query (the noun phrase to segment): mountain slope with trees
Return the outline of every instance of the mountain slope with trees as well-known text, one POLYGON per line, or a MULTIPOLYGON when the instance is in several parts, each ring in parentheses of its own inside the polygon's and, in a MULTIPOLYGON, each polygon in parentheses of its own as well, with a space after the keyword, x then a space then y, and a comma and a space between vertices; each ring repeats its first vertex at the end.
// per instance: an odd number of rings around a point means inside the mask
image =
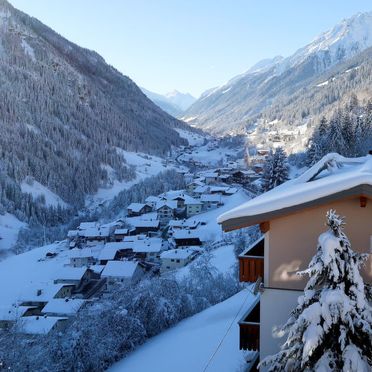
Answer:
POLYGON ((37 20, 15 9, 6 0, 0 0, 0 145, 1 152, 0 163, 2 181, 15 188, 27 177, 32 177, 74 207, 82 207, 86 193, 93 193, 107 182, 110 171, 120 180, 130 179, 135 175, 116 148, 162 155, 168 154, 172 147, 187 143, 173 128, 186 128, 185 124, 167 114, 151 102, 131 80, 110 66, 96 53, 71 43, 37 20))

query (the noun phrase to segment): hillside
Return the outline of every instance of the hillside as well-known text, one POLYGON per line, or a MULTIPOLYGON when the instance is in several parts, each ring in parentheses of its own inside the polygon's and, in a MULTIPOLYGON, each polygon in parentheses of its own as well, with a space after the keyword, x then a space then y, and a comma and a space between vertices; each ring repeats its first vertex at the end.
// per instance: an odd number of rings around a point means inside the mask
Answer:
MULTIPOLYGON (((247 126, 254 124, 262 116, 269 121, 275 120, 285 116, 286 120, 295 119, 298 125, 303 124, 303 119, 308 115, 307 108, 317 106, 323 108, 315 110, 317 114, 328 104, 342 99, 345 94, 350 93, 348 82, 344 85, 337 83, 337 93, 327 99, 325 104, 317 93, 320 83, 327 80, 326 76, 331 70, 339 75, 350 68, 345 64, 355 58, 366 67, 354 71, 346 80, 353 78, 353 90, 365 98, 365 87, 370 94, 369 86, 365 82, 365 76, 369 81, 370 52, 362 53, 372 46, 372 13, 361 13, 343 21, 331 30, 322 34, 312 42, 289 57, 285 58, 277 57, 271 60, 261 61, 245 73, 234 78, 222 86, 205 92, 184 114, 183 119, 191 124, 216 133, 230 133, 244 131, 247 126), (299 102, 305 91, 307 95, 299 102), (296 113, 301 110, 300 116, 296 113)), ((322 90, 326 92, 329 87, 322 85, 322 90)))
MULTIPOLYGON (((131 80, 110 66, 96 53, 71 43, 37 20, 15 9, 4 0, 0 0, 0 97, 1 107, 0 143, 1 153, 0 167, 2 187, 12 189, 6 200, 17 201, 11 194, 20 193, 19 186, 28 177, 34 178, 41 186, 46 188, 70 205, 81 206, 86 194, 94 193, 100 186, 104 186, 113 172, 118 180, 131 179, 134 175, 132 170, 125 165, 125 158, 116 150, 140 151, 151 154, 166 155, 173 147, 186 143, 173 128, 186 128, 185 124, 167 114, 151 102, 131 80)), ((5 204, 3 196, 1 204, 5 204)))

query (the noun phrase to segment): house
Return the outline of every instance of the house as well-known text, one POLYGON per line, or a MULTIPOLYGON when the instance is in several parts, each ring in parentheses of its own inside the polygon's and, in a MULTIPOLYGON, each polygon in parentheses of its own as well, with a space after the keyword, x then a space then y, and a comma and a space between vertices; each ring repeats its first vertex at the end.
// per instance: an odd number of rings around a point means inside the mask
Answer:
POLYGON ((35 306, 12 306, 10 307, 0 307, 0 329, 10 329, 12 325, 13 325, 21 319, 21 317, 29 316, 34 315, 35 311, 34 313, 35 306))
POLYGON ((110 242, 105 244, 100 253, 98 257, 99 265, 103 265, 107 264, 108 261, 119 260, 122 256, 123 251, 129 249, 126 243, 124 241, 122 242, 110 242))
POLYGON ((56 279, 54 279, 54 284, 73 284, 75 287, 75 289, 80 287, 88 283, 92 279, 96 279, 97 275, 92 270, 85 267, 76 268, 72 267, 65 267, 56 274, 56 279))
POLYGON ((145 199, 146 204, 150 205, 153 211, 154 209, 155 211, 156 205, 160 200, 163 200, 160 197, 156 196, 150 196, 145 199))
POLYGON ((197 230, 187 230, 181 229, 173 232, 173 236, 172 237, 177 248, 179 247, 200 246, 202 245, 202 242, 200 238, 197 230))
POLYGON ((97 262, 99 254, 99 249, 91 248, 86 248, 80 249, 74 248, 69 252, 70 262, 70 266, 75 267, 89 266, 94 264, 97 262))
POLYGON ((208 185, 217 182, 219 175, 217 172, 209 172, 204 174, 205 179, 205 183, 208 185))
POLYGON ((210 186, 204 185, 200 186, 199 186, 194 189, 193 196, 198 197, 200 197, 202 194, 209 193, 210 189, 210 186))
MULTIPOLYGON (((218 220, 225 232, 259 224, 264 237, 250 246, 239 258, 240 268, 240 280, 254 282, 261 277, 263 281, 263 291, 259 301, 241 321, 241 348, 256 349, 260 354, 260 359, 279 351, 283 338, 278 338, 273 334, 273 330, 287 321, 291 311, 296 306, 298 298, 306 283, 306 278, 295 275, 297 271, 305 269, 316 252, 318 237, 325 229, 324 223, 327 210, 333 209, 346 218, 346 232, 354 250, 363 253, 371 253, 372 247, 372 163, 372 156, 357 158, 345 158, 337 154, 329 154, 300 176, 281 185, 220 216, 218 220)), ((372 262, 371 257, 361 272, 366 283, 372 283, 372 262)))
POLYGON ((159 230, 160 226, 160 221, 158 220, 147 220, 137 219, 130 223, 133 227, 134 231, 133 233, 136 235, 141 234, 148 234, 152 232, 156 232, 159 230))
POLYGON ((127 228, 116 228, 114 232, 114 237, 115 241, 119 242, 123 240, 125 236, 126 236, 130 234, 130 230, 127 228))
POLYGON ((107 288, 109 289, 115 284, 119 282, 122 283, 135 283, 139 281, 144 274, 144 271, 137 261, 109 261, 106 266, 102 273, 102 277, 107 279, 107 288))
POLYGON ((151 212, 152 210, 152 209, 151 205, 140 203, 131 203, 127 208, 127 213, 128 217, 140 216, 140 215, 151 212))
POLYGON ((186 192, 191 195, 195 194, 194 193, 195 188, 199 186, 203 186, 206 184, 203 181, 199 180, 195 180, 188 184, 187 184, 186 188, 186 192))
POLYGON ((132 249, 135 258, 150 262, 155 262, 159 261, 161 252, 168 248, 167 242, 162 240, 161 238, 157 238, 153 237, 154 238, 139 239, 133 242, 132 249))
POLYGON ((101 227, 98 225, 94 226, 92 226, 82 230, 79 230, 79 238, 86 242, 94 242, 107 241, 110 235, 110 228, 108 227, 101 227))
POLYGON ((64 299, 53 299, 48 302, 42 310, 42 313, 51 316, 63 316, 70 317, 76 315, 83 305, 84 305, 85 301, 81 299, 71 299, 68 298, 64 299))
POLYGON ((55 317, 49 316, 43 315, 45 316, 31 316, 23 317, 17 322, 16 327, 17 332, 26 334, 39 335, 45 335, 54 330, 62 331, 67 325, 68 318, 64 317, 55 317))
POLYGON ((175 201, 159 201, 156 206, 156 210, 158 214, 159 220, 162 225, 166 224, 173 218, 174 218, 175 211, 177 208, 177 202, 175 201))
POLYGON ((189 196, 187 196, 185 200, 184 204, 186 207, 186 216, 189 217, 198 214, 202 212, 202 204, 200 201, 193 198, 189 196))
POLYGON ((161 272, 165 272, 171 270, 183 267, 192 261, 197 255, 197 251, 190 249, 173 249, 163 252, 161 255, 161 261, 162 263, 161 268, 161 272))
POLYGON ((220 195, 216 194, 203 194, 202 196, 201 194, 200 200, 205 210, 216 208, 222 205, 223 205, 222 199, 220 195))
POLYGON ((236 170, 238 171, 234 171, 231 175, 231 179, 233 183, 244 184, 248 182, 249 182, 249 178, 251 174, 251 172, 250 171, 240 170, 236 170))

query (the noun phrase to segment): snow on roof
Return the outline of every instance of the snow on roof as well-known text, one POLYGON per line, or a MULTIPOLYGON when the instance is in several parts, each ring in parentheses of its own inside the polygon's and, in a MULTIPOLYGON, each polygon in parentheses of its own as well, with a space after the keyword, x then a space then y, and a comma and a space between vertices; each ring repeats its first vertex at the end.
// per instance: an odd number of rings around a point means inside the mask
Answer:
POLYGON ((171 249, 173 250, 169 250, 162 253, 160 257, 163 259, 186 259, 196 254, 196 251, 189 249, 171 249))
POLYGON ((202 203, 198 200, 189 196, 185 196, 185 205, 198 205, 202 203))
POLYGON ((91 265, 89 268, 94 272, 100 274, 101 274, 103 270, 105 267, 105 265, 91 265))
POLYGON ((159 220, 144 220, 138 219, 131 222, 130 223, 132 226, 136 228, 141 227, 146 227, 155 228, 159 227, 159 220))
POLYGON ((138 262, 132 261, 109 261, 106 265, 106 266, 102 273, 102 277, 115 277, 132 278, 133 275, 138 265, 138 262))
POLYGON ((204 193, 209 192, 210 188, 210 186, 204 185, 203 186, 199 186, 194 189, 195 194, 196 193, 200 193, 200 194, 204 193))
POLYGON ((192 185, 203 186, 204 184, 205 183, 200 180, 196 179, 197 180, 194 180, 188 184, 188 186, 192 185))
POLYGON ((372 185, 372 156, 356 158, 347 158, 335 153, 330 153, 323 158, 299 177, 295 179, 288 181, 281 185, 219 216, 217 220, 220 223, 232 219, 241 217, 258 215, 305 203, 343 191, 364 184, 372 185))
POLYGON ((201 202, 215 202, 220 203, 221 201, 221 196, 217 194, 202 194, 200 198, 201 202))
POLYGON ((49 300, 42 310, 43 313, 57 314, 62 315, 73 315, 77 313, 80 309, 84 303, 85 301, 81 299, 77 299, 60 298, 56 299, 49 300))
POLYGON ((140 253, 144 253, 159 252, 162 250, 162 246, 163 242, 161 238, 146 238, 148 239, 139 240, 135 241, 132 246, 133 252, 140 253))
POLYGON ((89 227, 83 230, 79 231, 79 236, 86 237, 86 238, 103 237, 108 237, 110 232, 110 228, 106 226, 107 227, 101 227, 98 226, 94 227, 89 227))
POLYGON ((18 319, 24 315, 30 308, 34 308, 31 306, 13 306, 11 307, 0 307, 0 321, 14 321, 18 319))
POLYGON ((81 280, 87 270, 87 268, 83 267, 78 268, 72 267, 68 267, 66 266, 59 271, 56 276, 56 280, 81 280))
POLYGON ((97 227, 98 223, 95 221, 93 222, 81 222, 78 228, 79 230, 83 230, 91 228, 93 228, 97 227))
POLYGON ((132 211, 135 212, 139 212, 147 205, 143 203, 131 203, 127 208, 127 209, 132 211))
POLYGON ((200 238, 200 237, 197 230, 191 230, 179 229, 174 231, 173 236, 174 239, 195 239, 200 238))
POLYGON ((118 251, 122 249, 128 249, 128 243, 127 245, 124 241, 122 242, 114 242, 106 243, 101 251, 100 255, 98 256, 99 260, 113 260, 115 257, 118 251))
POLYGON ((25 287, 18 299, 22 302, 30 301, 31 302, 45 302, 55 297, 55 296, 66 284, 59 283, 61 284, 48 283, 48 284, 41 285, 38 287, 25 287))
POLYGON ((79 230, 69 230, 67 234, 68 239, 69 238, 72 238, 78 236, 79 234, 79 230))
POLYGON ((188 228, 194 228, 198 226, 200 222, 195 220, 188 219, 186 220, 170 220, 168 224, 170 226, 168 227, 179 228, 183 228, 181 227, 188 228))
POLYGON ((39 316, 29 316, 27 317, 22 317, 19 326, 19 331, 23 333, 30 334, 48 334, 59 321, 64 321, 69 318, 63 317, 39 316))
POLYGON ((158 210, 163 207, 166 206, 171 209, 177 209, 177 201, 172 201, 174 200, 168 201, 162 201, 164 200, 160 201, 156 204, 156 210, 158 210))
POLYGON ((81 249, 76 248, 71 250, 70 249, 69 254, 70 258, 90 258, 88 257, 96 258, 98 257, 100 249, 89 248, 85 248, 81 249))
POLYGON ((128 234, 128 229, 126 228, 118 228, 120 229, 116 229, 114 232, 115 235, 123 235, 128 234))

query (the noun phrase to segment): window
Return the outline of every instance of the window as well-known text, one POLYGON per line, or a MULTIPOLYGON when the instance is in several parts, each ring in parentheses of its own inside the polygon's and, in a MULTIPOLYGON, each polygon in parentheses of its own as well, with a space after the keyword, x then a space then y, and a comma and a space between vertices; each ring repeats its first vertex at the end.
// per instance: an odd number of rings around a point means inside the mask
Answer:
POLYGON ((180 263, 180 259, 177 259, 176 262, 179 263, 180 263))

